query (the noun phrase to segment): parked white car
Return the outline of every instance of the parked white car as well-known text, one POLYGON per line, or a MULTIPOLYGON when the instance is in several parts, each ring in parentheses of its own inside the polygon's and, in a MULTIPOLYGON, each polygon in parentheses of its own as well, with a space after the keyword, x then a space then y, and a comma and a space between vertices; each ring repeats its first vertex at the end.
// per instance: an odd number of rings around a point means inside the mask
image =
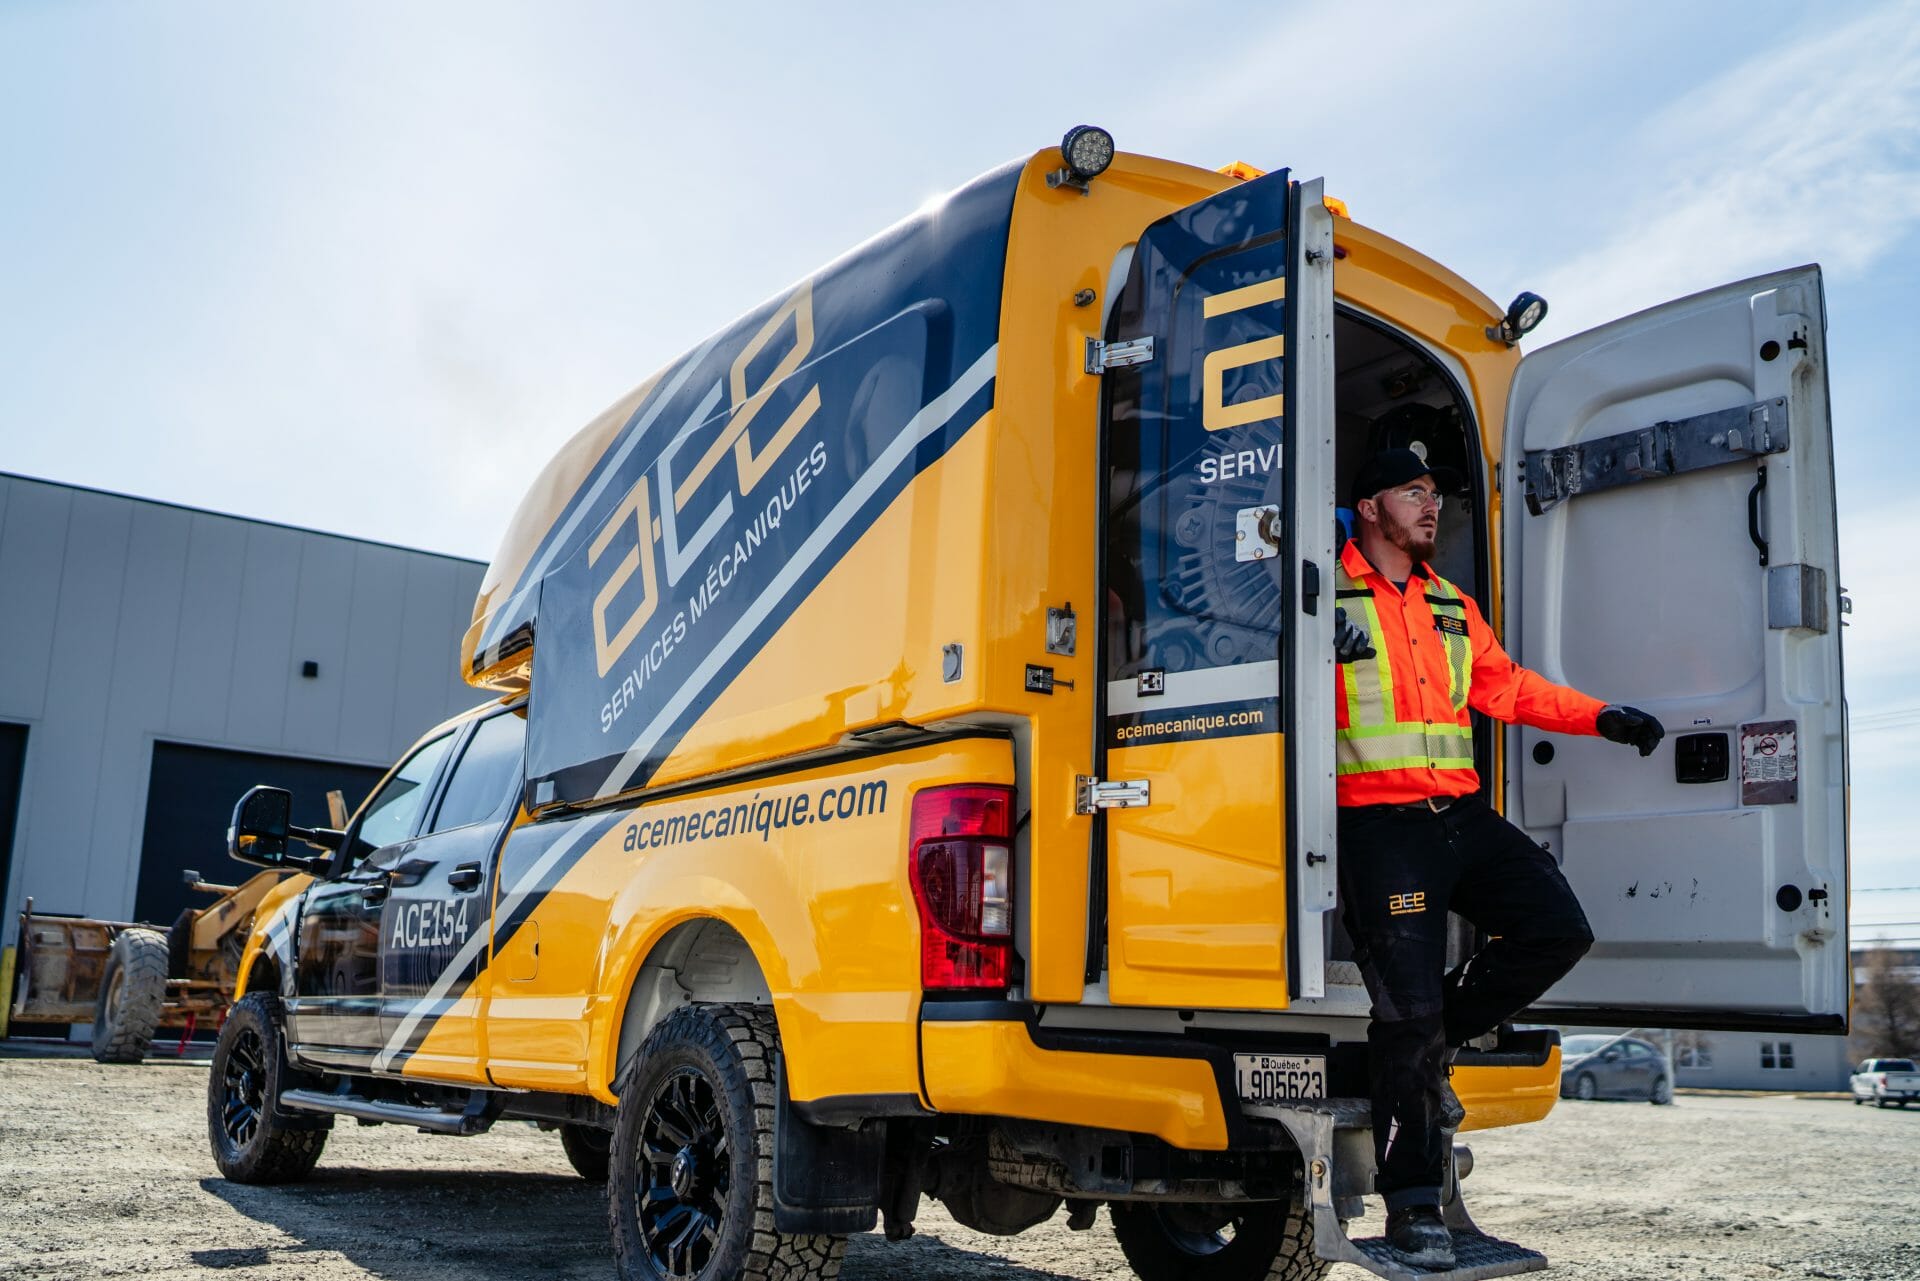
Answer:
POLYGON ((1912 1060, 1883 1058, 1864 1060, 1850 1079, 1855 1105, 1860 1105, 1870 1100, 1882 1108, 1895 1104, 1904 1109, 1909 1101, 1920 1100, 1920 1071, 1912 1060))

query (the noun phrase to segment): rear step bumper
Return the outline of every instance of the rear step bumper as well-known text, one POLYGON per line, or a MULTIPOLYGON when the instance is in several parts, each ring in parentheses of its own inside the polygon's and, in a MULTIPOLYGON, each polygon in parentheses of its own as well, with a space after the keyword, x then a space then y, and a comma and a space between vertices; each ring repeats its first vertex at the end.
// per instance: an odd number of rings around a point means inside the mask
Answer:
POLYGON ((474 1092, 465 1110, 457 1112, 436 1108, 319 1091, 294 1089, 283 1091, 278 1102, 285 1108, 311 1112, 350 1116, 363 1121, 409 1125, 425 1131, 462 1136, 476 1135, 489 1129, 498 1111, 497 1105, 482 1092, 474 1092))
POLYGON ((1466 1212, 1457 1176, 1472 1168, 1457 1148, 1444 1192, 1443 1217, 1452 1233, 1456 1264, 1451 1270, 1428 1270, 1399 1262, 1385 1237, 1349 1239, 1343 1219, 1358 1217, 1360 1197, 1371 1191, 1373 1169, 1370 1106, 1364 1099, 1329 1099, 1266 1107, 1248 1106, 1245 1112, 1279 1122, 1296 1141, 1306 1173, 1306 1201, 1313 1223, 1316 1254, 1323 1259, 1353 1264, 1392 1281, 1478 1281, 1544 1269, 1548 1262, 1542 1253, 1480 1233, 1466 1212))

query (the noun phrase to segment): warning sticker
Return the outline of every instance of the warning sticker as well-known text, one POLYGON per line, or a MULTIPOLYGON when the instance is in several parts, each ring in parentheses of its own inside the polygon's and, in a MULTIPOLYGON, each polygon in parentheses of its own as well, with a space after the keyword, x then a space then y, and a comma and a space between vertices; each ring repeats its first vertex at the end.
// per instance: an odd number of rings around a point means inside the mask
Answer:
POLYGON ((1796 721, 1745 723, 1740 730, 1740 752, 1742 803, 1748 805, 1787 804, 1797 801, 1798 767, 1796 721))

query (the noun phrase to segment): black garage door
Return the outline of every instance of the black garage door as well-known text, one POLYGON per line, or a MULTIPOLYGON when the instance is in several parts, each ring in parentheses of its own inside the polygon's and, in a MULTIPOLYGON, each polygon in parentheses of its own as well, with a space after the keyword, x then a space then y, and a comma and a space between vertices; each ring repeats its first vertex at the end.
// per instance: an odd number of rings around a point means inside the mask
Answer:
MULTIPOLYGON (((226 831, 236 800, 251 786, 264 783, 289 789, 293 795, 292 823, 308 828, 329 824, 325 795, 331 789, 343 791, 349 811, 354 810, 385 771, 363 767, 168 743, 156 743, 150 779, 134 919, 167 925, 186 908, 206 905, 208 896, 190 893, 182 883, 182 870, 192 868, 211 881, 234 884, 258 870, 227 858, 226 831)), ((295 843, 293 849, 305 852, 309 848, 295 843)))
MULTIPOLYGON (((8 882, 25 752, 27 728, 24 724, 0 723, 0 900, 4 900, 8 882)), ((0 923, 0 934, 6 933, 5 925, 0 923)), ((1 993, 0 999, 9 999, 1 993)))

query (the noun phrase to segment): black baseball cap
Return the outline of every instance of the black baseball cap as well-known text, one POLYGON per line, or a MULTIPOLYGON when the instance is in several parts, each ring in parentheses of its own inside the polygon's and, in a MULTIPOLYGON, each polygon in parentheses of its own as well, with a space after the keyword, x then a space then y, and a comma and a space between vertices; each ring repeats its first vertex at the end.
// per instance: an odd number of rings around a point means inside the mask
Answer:
POLYGON ((1424 476, 1431 476, 1442 494, 1462 494, 1466 488, 1464 478, 1454 469, 1446 466, 1430 467, 1412 448, 1386 449, 1372 456, 1362 467, 1350 490, 1350 506, 1357 506, 1358 501, 1424 476))

